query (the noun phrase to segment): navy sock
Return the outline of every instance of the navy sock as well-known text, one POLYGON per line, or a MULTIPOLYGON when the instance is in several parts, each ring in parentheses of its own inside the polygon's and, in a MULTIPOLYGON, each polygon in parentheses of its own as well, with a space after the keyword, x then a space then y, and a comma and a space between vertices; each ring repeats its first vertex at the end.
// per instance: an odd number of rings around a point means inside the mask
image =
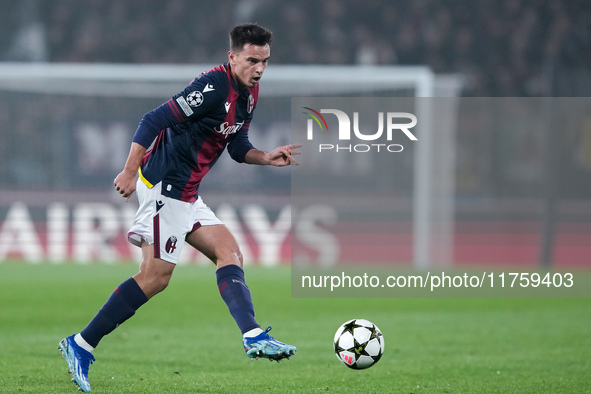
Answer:
POLYGON ((148 299, 137 283, 134 278, 130 278, 120 284, 113 292, 109 298, 92 320, 80 333, 86 342, 93 347, 97 346, 100 340, 129 318, 134 315, 136 310, 148 300, 148 299))
POLYGON ((217 282, 220 293, 232 316, 243 334, 248 331, 255 328, 260 327, 255 320, 255 314, 250 291, 246 285, 244 279, 244 272, 238 265, 229 265, 221 268, 216 271, 217 282))

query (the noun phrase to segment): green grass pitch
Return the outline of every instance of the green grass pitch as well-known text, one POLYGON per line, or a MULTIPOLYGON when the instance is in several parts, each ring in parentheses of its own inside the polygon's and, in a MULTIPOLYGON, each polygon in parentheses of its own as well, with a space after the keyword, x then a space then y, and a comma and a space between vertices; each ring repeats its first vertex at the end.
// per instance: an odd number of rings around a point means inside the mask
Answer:
MULTIPOLYGON (((218 293, 213 268, 178 266, 168 289, 141 308, 135 316, 104 339, 95 352, 97 360, 90 370, 90 382, 95 393, 242 393, 263 392, 298 393, 591 393, 591 299, 291 299, 289 268, 266 269, 247 267, 246 277, 253 294, 258 322, 273 326, 272 334, 280 340, 297 346, 299 352, 290 360, 279 363, 247 360, 241 345, 241 336, 218 293), (340 323, 358 317, 369 319, 378 325, 384 334, 386 346, 384 355, 378 364, 367 370, 353 371, 339 363, 332 351, 333 336, 340 323)), ((77 390, 57 349, 59 339, 83 328, 117 285, 136 272, 137 265, 25 265, 0 263, 0 392, 69 393, 77 390)))

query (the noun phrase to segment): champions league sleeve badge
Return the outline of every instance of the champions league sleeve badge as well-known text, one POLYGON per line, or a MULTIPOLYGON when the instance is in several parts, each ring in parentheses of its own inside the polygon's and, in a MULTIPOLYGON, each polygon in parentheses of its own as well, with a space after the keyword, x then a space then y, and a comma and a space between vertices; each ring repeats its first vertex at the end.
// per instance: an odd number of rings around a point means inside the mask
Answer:
POLYGON ((199 91, 193 91, 188 95, 186 99, 188 103, 191 107, 196 107, 200 106, 203 102, 204 98, 203 99, 203 94, 199 91))

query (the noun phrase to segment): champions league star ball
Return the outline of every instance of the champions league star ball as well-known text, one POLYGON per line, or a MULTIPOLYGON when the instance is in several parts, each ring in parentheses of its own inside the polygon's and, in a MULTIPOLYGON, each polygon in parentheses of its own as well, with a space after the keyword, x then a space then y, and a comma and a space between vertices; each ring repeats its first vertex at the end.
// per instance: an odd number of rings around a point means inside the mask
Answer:
POLYGON ((381 332, 376 325, 369 321, 364 319, 353 319, 341 325, 334 335, 334 350, 337 358, 346 366, 353 369, 365 369, 370 367, 379 361, 384 351, 384 338, 381 332))

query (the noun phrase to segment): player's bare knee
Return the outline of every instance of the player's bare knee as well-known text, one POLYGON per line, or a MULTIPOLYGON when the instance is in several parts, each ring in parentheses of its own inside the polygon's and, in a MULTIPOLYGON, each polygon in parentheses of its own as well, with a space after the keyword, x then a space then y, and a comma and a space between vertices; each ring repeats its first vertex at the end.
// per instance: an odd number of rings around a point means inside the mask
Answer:
POLYGON ((219 252, 217 255, 216 264, 218 268, 228 265, 236 265, 242 268, 243 266, 243 255, 239 249, 230 248, 219 252))
POLYGON ((153 288, 156 294, 166 289, 170 281, 170 276, 161 276, 159 277, 154 279, 154 283, 153 288))
POLYGON ((166 289, 168 285, 170 280, 170 276, 154 275, 147 276, 143 275, 135 277, 138 284, 147 297, 150 298, 166 289))
POLYGON ((150 298, 162 291, 168 286, 173 271, 167 266, 162 267, 161 262, 163 261, 151 258, 146 258, 140 266, 140 271, 133 277, 147 297, 150 298))
POLYGON ((234 256, 238 266, 242 267, 243 265, 243 256, 240 250, 238 250, 234 252, 234 256))

